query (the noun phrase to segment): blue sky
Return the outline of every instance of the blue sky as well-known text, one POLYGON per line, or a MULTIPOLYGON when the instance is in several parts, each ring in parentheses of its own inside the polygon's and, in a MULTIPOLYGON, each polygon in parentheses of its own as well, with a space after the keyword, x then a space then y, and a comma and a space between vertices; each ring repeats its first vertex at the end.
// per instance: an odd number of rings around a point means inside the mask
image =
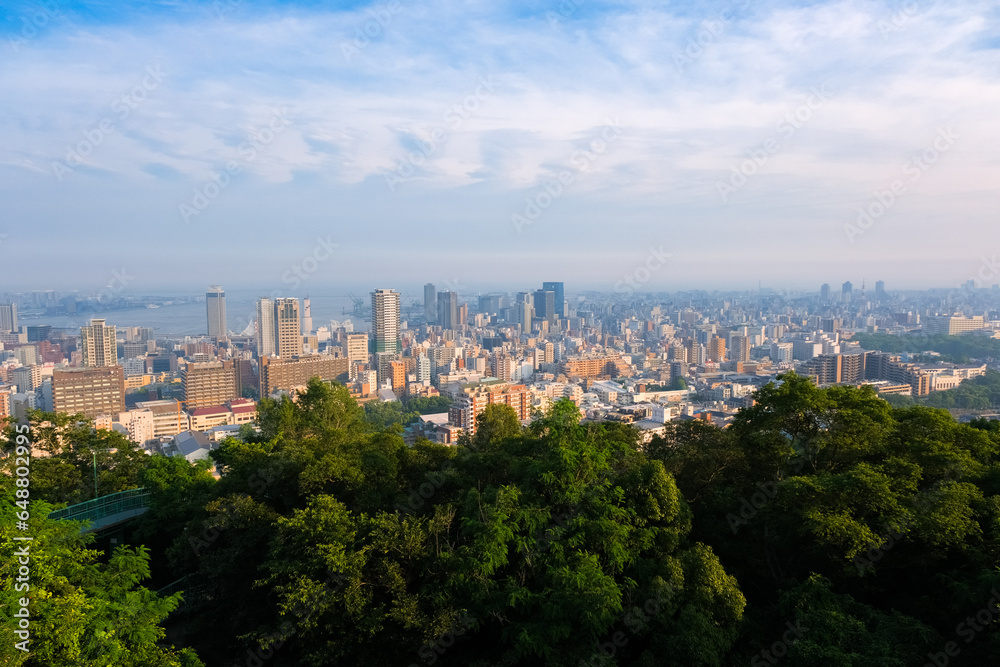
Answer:
POLYGON ((890 287, 952 286, 964 281, 1000 250, 998 191, 1000 180, 1000 10, 990 2, 566 2, 409 2, 351 3, 253 2, 71 3, 4 3, 0 17, 0 255, 3 289, 44 288, 98 290, 124 268, 129 291, 150 293, 168 285, 200 289, 211 283, 303 293, 438 283, 466 290, 521 289, 544 280, 564 280, 568 287, 608 290, 639 269, 644 289, 804 287, 883 278, 890 287), (640 270, 653 250, 671 257, 648 275, 640 270))

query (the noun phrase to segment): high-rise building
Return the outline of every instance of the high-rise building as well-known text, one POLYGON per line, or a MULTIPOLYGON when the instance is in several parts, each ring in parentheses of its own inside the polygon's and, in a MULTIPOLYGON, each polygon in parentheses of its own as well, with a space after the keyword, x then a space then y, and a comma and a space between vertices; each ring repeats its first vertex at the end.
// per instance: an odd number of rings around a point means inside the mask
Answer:
POLYGON ((211 285, 206 294, 207 332, 209 337, 222 338, 226 336, 228 332, 227 327, 226 314, 225 293, 222 287, 217 285, 211 285))
POLYGON ((400 324, 400 293, 390 289, 377 289, 371 293, 372 312, 371 327, 370 352, 377 354, 387 352, 395 354, 402 351, 400 324))
POLYGON ((237 370, 232 360, 221 362, 189 363, 183 373, 184 401, 188 410, 200 408, 220 406, 227 402, 239 397, 237 370))
POLYGON ((843 302, 850 302, 852 299, 853 291, 853 287, 852 282, 848 281, 843 283, 842 288, 842 293, 841 297, 843 302))
POLYGON ((437 307, 437 301, 435 284, 427 283, 424 287, 424 296, 425 322, 428 324, 436 323, 437 307))
POLYGON ((561 319, 566 317, 565 307, 564 284, 563 282, 543 282, 542 290, 547 291, 552 291, 554 294, 554 300, 555 312, 561 319))
POLYGON ((273 356, 276 352, 274 302, 269 298, 260 298, 256 305, 256 340, 258 357, 273 356))
POLYGON ((303 301, 302 330, 303 334, 308 335, 313 332, 313 323, 311 313, 311 304, 310 300, 307 296, 303 301))
POLYGON ((882 280, 877 280, 875 287, 875 293, 876 299, 880 299, 885 297, 885 282, 882 280))
POLYGON ((83 366, 91 368, 113 366, 117 364, 117 354, 116 331, 115 326, 105 326, 105 319, 91 319, 90 326, 81 327, 81 339, 80 343, 83 366))
POLYGON ((458 329, 459 316, 458 309, 458 296, 457 292, 449 291, 445 291, 437 293, 437 322, 443 329, 450 330, 458 329))
POLYGON ((274 303, 275 339, 277 356, 284 358, 301 355, 303 351, 299 303, 297 298, 277 298, 274 303))
POLYGON ((0 304, 0 332, 10 332, 18 330, 18 316, 16 303, 10 303, 8 304, 0 304))
POLYGON ((113 366, 73 369, 57 369, 53 371, 52 385, 53 397, 53 409, 57 412, 69 414, 82 414, 86 417, 92 418, 101 415, 115 415, 125 411, 125 397, 124 374, 121 366, 113 366))
POLYGON ((719 363, 725 361, 726 355, 726 343, 724 338, 713 335, 709 342, 709 349, 708 353, 710 360, 719 363))
POLYGON ((830 298, 831 288, 829 284, 822 284, 820 292, 820 298, 822 302, 829 302, 830 298))
POLYGON ((752 339, 747 336, 736 334, 730 335, 730 346, 731 350, 730 361, 743 362, 750 361, 750 355, 752 344, 752 339))
POLYGON ((555 292, 548 290, 536 290, 533 295, 533 302, 535 315, 550 322, 554 322, 556 314, 555 309, 555 292))

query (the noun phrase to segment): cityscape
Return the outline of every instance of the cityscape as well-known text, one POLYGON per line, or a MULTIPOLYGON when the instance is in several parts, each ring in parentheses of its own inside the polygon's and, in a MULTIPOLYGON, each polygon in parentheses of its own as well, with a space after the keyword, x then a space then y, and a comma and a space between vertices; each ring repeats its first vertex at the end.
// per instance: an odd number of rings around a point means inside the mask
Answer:
MULTIPOLYGON (((229 326, 225 288, 214 284, 205 292, 203 335, 169 338, 143 326, 121 327, 98 317, 74 331, 43 324, 45 310, 59 312, 67 306, 52 293, 10 294, 0 309, 0 416, 25 420, 31 410, 84 415, 100 427, 117 429, 147 451, 204 460, 213 446, 254 419, 257 399, 293 397, 314 378, 342 383, 359 403, 442 397, 447 408, 405 426, 410 445, 419 437, 444 445, 456 444, 463 433, 475 434, 477 416, 491 403, 510 405, 523 423, 548 410, 554 400, 569 398, 585 420, 636 423, 647 440, 675 419, 700 419, 726 426, 740 408, 752 405, 754 391, 788 371, 812 379, 820 387, 835 385, 871 386, 880 396, 924 397, 949 391, 997 366, 1000 355, 950 354, 945 350, 898 351, 891 338, 958 336, 988 344, 1000 340, 1000 287, 979 288, 972 281, 961 289, 902 294, 888 291, 880 279, 872 289, 846 281, 836 290, 826 283, 813 294, 746 293, 742 294, 632 295, 566 292, 564 282, 545 282, 532 291, 467 296, 426 283, 422 301, 404 317, 401 293, 392 289, 373 290, 367 310, 352 309, 358 321, 314 321, 309 297, 258 298, 250 323, 237 332, 229 326), (38 316, 38 324, 20 324, 18 313, 38 316)), ((955 405, 965 419, 991 414, 992 406, 955 405)))
POLYGON ((1000 667, 1000 124, 1000 8, 983 0, 679 0, 675 2, 548 0, 160 1, 6 0, 0 9, 0 666, 17 667, 1000 667))

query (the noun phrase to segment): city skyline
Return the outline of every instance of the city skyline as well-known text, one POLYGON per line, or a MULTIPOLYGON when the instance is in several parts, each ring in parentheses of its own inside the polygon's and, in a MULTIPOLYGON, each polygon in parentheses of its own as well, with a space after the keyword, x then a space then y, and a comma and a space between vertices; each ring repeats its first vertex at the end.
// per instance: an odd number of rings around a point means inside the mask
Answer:
POLYGON ((651 291, 752 286, 760 282, 779 288, 878 274, 901 289, 959 285, 994 259, 993 207, 1000 168, 990 157, 1000 148, 990 112, 1000 98, 997 24, 987 3, 889 5, 875 2, 776 3, 757 8, 742 0, 663 8, 575 4, 447 7, 393 3, 332 9, 286 3, 177 3, 123 11, 92 3, 64 2, 53 16, 26 2, 5 5, 6 57, 0 63, 0 83, 9 93, 0 160, 0 245, 12 290, 38 286, 32 251, 42 229, 58 238, 86 226, 93 234, 47 247, 46 286, 143 290, 254 282, 269 290, 314 289, 351 282, 379 261, 379 280, 392 285, 412 280, 414 263, 449 267, 435 282, 498 284, 515 271, 534 284, 555 273, 583 288, 609 290, 659 255, 646 285, 651 291), (460 26, 466 41, 444 45, 434 35, 460 26), (192 238, 227 238, 225 251, 192 238), (445 247, 440 237, 462 237, 461 248, 445 247))

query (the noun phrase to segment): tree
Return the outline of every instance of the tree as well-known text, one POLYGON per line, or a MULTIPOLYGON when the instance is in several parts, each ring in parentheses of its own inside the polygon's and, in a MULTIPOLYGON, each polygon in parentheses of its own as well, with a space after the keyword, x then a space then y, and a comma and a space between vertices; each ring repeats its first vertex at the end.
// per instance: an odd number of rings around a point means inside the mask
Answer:
MULTIPOLYGON (((179 604, 181 593, 162 598, 139 584, 150 576, 148 551, 143 547, 118 547, 105 564, 98 561, 101 553, 87 548, 94 536, 81 534, 79 522, 47 519, 52 506, 42 501, 31 501, 30 530, 14 535, 16 507, 5 499, 0 506, 0 577, 3 593, 0 605, 0 632, 3 636, 0 658, 5 665, 68 667, 83 665, 114 667, 197 667, 203 664, 190 649, 178 651, 160 646, 165 634, 160 622, 179 604), (21 608, 17 601, 24 596, 29 598, 30 640, 28 654, 16 648, 14 611, 21 608), (30 590, 22 592, 15 590, 20 552, 29 544, 30 590), (29 543, 13 539, 24 534, 35 538, 29 543)), ((10 496, 12 484, 4 483, 5 498, 10 496)))

